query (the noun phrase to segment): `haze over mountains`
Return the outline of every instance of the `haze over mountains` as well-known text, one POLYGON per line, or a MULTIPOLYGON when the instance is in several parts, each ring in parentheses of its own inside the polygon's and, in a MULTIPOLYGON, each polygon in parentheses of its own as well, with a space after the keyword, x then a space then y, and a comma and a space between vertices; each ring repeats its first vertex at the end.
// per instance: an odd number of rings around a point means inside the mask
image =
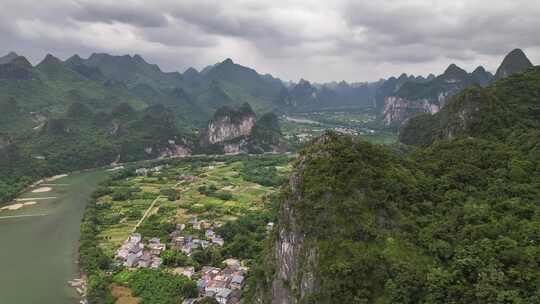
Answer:
POLYGON ((405 74, 371 83, 356 83, 338 82, 318 84, 303 80, 297 83, 286 83, 270 75, 262 75, 229 59, 207 67, 201 71, 191 68, 183 72, 164 72, 156 65, 148 63, 139 55, 116 56, 105 54, 94 54, 85 59, 75 55, 63 61, 50 54, 33 67, 25 57, 12 52, 0 58, 0 103, 2 110, 0 124, 5 151, 3 161, 10 166, 21 161, 28 165, 38 176, 45 172, 66 171, 83 167, 93 167, 114 162, 195 153, 209 149, 217 153, 247 151, 280 151, 284 149, 275 117, 265 113, 281 114, 302 111, 316 111, 326 109, 372 108, 385 126, 396 130, 410 118, 421 113, 437 113, 450 97, 470 86, 486 86, 495 78, 523 71, 532 65, 521 50, 514 50, 504 60, 495 77, 480 66, 471 74, 452 64, 441 75, 424 77, 405 74), (250 124, 249 133, 241 132, 238 138, 231 137, 244 122, 231 119, 243 104, 247 104, 263 125, 272 126, 267 130, 256 123, 250 124), (218 123, 218 132, 233 132, 223 136, 224 141, 216 147, 204 146, 209 141, 201 138, 198 130, 208 129, 216 121, 231 121, 237 123, 218 123), (228 117, 217 118, 216 113, 227 113, 228 117), (251 136, 252 127, 257 136, 251 136))
MULTIPOLYGON (((68 68, 63 73, 59 71, 57 76, 77 73, 77 77, 111 86, 115 83, 123 87, 136 99, 148 105, 159 103, 175 108, 179 112, 185 113, 184 119, 202 126, 213 114, 216 109, 223 105, 239 105, 245 102, 251 103, 256 112, 275 110, 306 109, 348 106, 364 107, 373 106, 383 109, 386 97, 393 96, 411 101, 422 100, 439 108, 443 105, 446 97, 453 94, 467 86, 477 84, 485 87, 495 77, 480 66, 470 74, 455 65, 450 65, 444 73, 436 77, 431 74, 427 78, 404 74, 375 82, 349 83, 344 81, 322 84, 315 84, 303 79, 296 83, 286 83, 270 75, 261 75, 254 70, 240 65, 228 59, 200 71, 190 68, 183 73, 175 72, 164 72, 156 65, 148 63, 139 55, 116 56, 100 53, 85 59, 75 55, 63 62, 56 59, 52 56, 47 56, 42 63, 52 65, 57 64, 57 69, 68 68)), ((521 50, 515 50, 506 57, 495 78, 499 78, 532 65, 521 50)), ((0 63, 9 63, 19 56, 12 52, 0 59, 0 63)), ((392 119, 388 119, 390 125, 392 119)))

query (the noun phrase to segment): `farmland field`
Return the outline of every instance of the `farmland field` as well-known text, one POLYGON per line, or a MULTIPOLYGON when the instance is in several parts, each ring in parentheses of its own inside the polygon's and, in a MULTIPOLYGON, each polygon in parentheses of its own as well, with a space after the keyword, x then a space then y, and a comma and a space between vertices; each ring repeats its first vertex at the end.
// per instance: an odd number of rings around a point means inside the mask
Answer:
POLYGON ((312 139, 320 135, 326 130, 333 130, 341 133, 345 133, 359 136, 370 142, 380 144, 392 144, 397 142, 397 134, 393 131, 387 129, 376 116, 374 109, 367 109, 331 110, 312 112, 300 112, 282 116, 280 121, 284 135, 288 139, 292 146, 300 147, 312 139))

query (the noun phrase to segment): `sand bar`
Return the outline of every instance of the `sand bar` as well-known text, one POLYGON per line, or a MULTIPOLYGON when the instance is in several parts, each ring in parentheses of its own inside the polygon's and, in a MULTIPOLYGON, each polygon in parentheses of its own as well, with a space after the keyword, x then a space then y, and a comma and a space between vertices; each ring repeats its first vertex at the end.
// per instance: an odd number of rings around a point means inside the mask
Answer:
POLYGON ((50 187, 42 187, 38 188, 32 191, 32 193, 42 193, 51 191, 53 189, 50 187))
POLYGON ((47 216, 47 214, 33 214, 31 215, 22 215, 6 216, 0 216, 0 219, 5 219, 16 218, 33 217, 38 217, 47 216))
POLYGON ((23 198, 15 199, 15 201, 20 202, 31 201, 46 200, 51 199, 55 199, 58 197, 39 197, 35 198, 23 198))
POLYGON ((59 174, 61 175, 56 175, 52 177, 46 179, 46 181, 53 181, 61 178, 66 177, 69 175, 67 174, 59 174))
POLYGON ((17 210, 23 207, 25 205, 21 203, 18 203, 10 205, 0 208, 0 210, 17 210))

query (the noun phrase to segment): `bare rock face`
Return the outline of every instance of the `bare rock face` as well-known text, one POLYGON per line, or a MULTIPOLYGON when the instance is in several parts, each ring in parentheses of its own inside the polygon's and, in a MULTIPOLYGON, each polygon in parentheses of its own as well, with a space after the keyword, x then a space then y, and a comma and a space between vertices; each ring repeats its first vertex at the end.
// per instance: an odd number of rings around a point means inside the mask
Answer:
MULTIPOLYGON (((301 257, 305 249, 305 235, 297 231, 295 215, 292 205, 296 200, 300 200, 301 196, 298 188, 302 182, 301 177, 302 164, 300 163, 297 170, 291 176, 289 180, 289 185, 292 194, 289 198, 285 199, 281 208, 279 216, 280 224, 277 238, 274 247, 274 255, 276 268, 276 275, 271 286, 272 289, 271 294, 272 304, 290 304, 295 303, 295 297, 291 290, 291 284, 299 280, 301 288, 300 294, 304 295, 313 289, 314 283, 313 274, 309 271, 305 271, 302 275, 299 273, 301 257)), ((313 248, 309 250, 309 255, 314 257, 317 254, 313 248)))
MULTIPOLYGON (((399 127, 410 118, 415 115, 422 113, 428 113, 432 114, 437 113, 440 109, 439 104, 433 103, 426 99, 411 101, 395 96, 390 96, 385 99, 384 105, 383 116, 384 125, 388 126, 399 127)), ((440 96, 441 99, 445 100, 444 96, 440 96)))
POLYGON ((238 109, 235 109, 225 106, 217 110, 212 120, 208 124, 207 128, 201 133, 201 143, 213 145, 223 143, 242 137, 246 137, 250 135, 256 120, 255 114, 247 103, 245 104, 238 109))
MULTIPOLYGON (((309 240, 306 234, 302 230, 294 206, 296 202, 304 200, 301 189, 304 182, 302 177, 306 168, 312 160, 305 156, 300 156, 297 164, 289 179, 288 186, 288 193, 281 206, 278 219, 279 223, 276 240, 274 244, 272 253, 276 270, 271 285, 271 304, 295 304, 316 293, 320 286, 317 269, 318 250, 316 244, 309 240)), ((334 139, 325 134, 315 140, 313 145, 324 146, 334 139)), ((328 151, 320 150, 315 154, 308 157, 320 157, 325 158, 330 157, 328 151)))
POLYGON ((217 120, 213 120, 209 123, 207 131, 207 139, 209 143, 214 144, 223 142, 237 138, 243 136, 247 136, 251 134, 251 130, 255 123, 255 116, 252 114, 246 114, 241 117, 239 121, 234 121, 228 116, 219 117, 217 120))

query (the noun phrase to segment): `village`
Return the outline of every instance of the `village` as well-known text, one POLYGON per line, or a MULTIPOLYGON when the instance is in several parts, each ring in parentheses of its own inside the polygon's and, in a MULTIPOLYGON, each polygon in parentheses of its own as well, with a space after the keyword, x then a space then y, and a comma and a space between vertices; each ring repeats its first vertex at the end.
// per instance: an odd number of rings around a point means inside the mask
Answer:
MULTIPOLYGON (((118 263, 127 268, 148 268, 157 270, 163 267, 163 260, 160 256, 168 246, 172 249, 183 253, 189 257, 196 249, 205 249, 212 246, 224 247, 224 240, 214 232, 213 228, 218 228, 219 224, 215 224, 192 217, 187 224, 182 223, 176 225, 176 230, 169 234, 170 240, 168 245, 164 243, 157 237, 151 238, 145 243, 139 233, 132 233, 117 251, 115 256, 118 263), (204 231, 203 239, 185 232, 187 227, 204 231)), ((245 277, 249 269, 236 259, 229 258, 223 261, 224 268, 204 266, 197 272, 193 266, 179 267, 171 269, 173 273, 185 276, 196 281, 199 294, 198 298, 185 299, 182 304, 193 304, 204 298, 214 298, 219 304, 234 304, 240 302, 242 288, 245 282, 245 277)), ((273 223, 268 223, 266 231, 270 232, 274 225, 273 223)))
MULTIPOLYGON (((157 296, 182 294, 179 298, 180 303, 193 304, 197 302, 231 304, 240 302, 256 255, 260 252, 264 240, 273 227, 273 217, 270 211, 274 202, 273 195, 289 169, 289 156, 264 155, 260 156, 229 156, 221 158, 179 159, 148 163, 134 167, 127 166, 117 171, 111 180, 105 184, 96 200, 96 216, 100 221, 99 246, 110 260, 107 272, 111 279, 111 293, 118 303, 138 303, 152 300, 157 296), (176 285, 186 287, 190 292, 166 288, 176 285), (153 285, 144 285, 144 279, 155 280, 153 285)), ((89 294, 81 286, 83 295, 89 294)))

